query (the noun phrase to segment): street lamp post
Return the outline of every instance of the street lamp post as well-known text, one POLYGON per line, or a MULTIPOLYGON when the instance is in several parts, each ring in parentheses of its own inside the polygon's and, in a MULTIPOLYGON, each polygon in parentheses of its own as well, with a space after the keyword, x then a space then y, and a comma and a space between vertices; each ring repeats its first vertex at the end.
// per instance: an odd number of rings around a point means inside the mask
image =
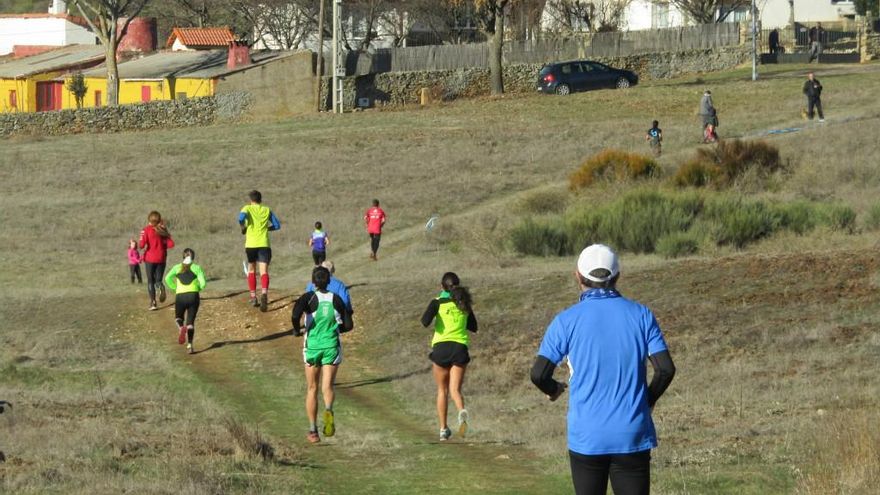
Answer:
POLYGON ((751 0, 751 18, 752 24, 751 28, 752 34, 752 80, 756 81, 758 77, 757 66, 758 58, 757 37, 758 31, 756 3, 756 0, 751 0))
POLYGON ((333 67, 332 80, 332 104, 334 113, 343 113, 343 91, 342 86, 345 73, 345 66, 344 61, 340 55, 339 39, 341 28, 341 20, 340 15, 342 0, 333 0, 333 19, 332 42, 332 63, 333 67))

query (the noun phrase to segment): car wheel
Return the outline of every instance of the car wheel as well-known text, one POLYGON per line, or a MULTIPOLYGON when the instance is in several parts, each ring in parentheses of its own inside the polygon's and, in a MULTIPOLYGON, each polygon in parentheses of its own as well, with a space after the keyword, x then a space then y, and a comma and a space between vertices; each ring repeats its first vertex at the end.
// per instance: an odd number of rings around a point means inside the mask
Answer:
POLYGON ((630 87, 630 83, 629 80, 623 77, 620 77, 616 82, 616 87, 619 89, 625 89, 630 87))
POLYGON ((560 84, 556 87, 555 91, 557 95, 566 95, 570 94, 570 89, 568 85, 566 84, 560 84))

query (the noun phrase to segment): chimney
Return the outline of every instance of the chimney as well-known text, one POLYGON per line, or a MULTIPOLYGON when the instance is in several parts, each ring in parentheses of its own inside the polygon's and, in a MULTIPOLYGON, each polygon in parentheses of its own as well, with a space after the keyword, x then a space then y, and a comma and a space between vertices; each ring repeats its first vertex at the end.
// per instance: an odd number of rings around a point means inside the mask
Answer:
POLYGON ((251 62, 249 46, 239 42, 231 42, 229 46, 227 65, 227 69, 234 69, 251 64, 251 62))
POLYGON ((60 15, 67 14, 67 8, 65 0, 53 0, 52 4, 49 8, 49 14, 60 15))

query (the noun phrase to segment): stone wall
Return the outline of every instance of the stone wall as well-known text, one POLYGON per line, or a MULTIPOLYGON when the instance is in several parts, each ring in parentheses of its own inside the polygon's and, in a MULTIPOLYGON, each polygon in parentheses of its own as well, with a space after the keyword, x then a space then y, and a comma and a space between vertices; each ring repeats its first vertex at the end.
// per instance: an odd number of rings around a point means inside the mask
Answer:
POLYGON ((861 45, 861 50, 860 57, 862 63, 876 60, 880 60, 880 32, 866 32, 862 34, 861 45))
POLYGON ((273 61, 269 63, 247 68, 219 78, 215 91, 216 95, 239 92, 247 92, 253 96, 253 103, 248 109, 248 114, 273 117, 279 117, 314 112, 314 65, 312 51, 302 51, 273 61))
MULTIPOLYGON (((418 103, 421 88, 428 87, 435 99, 450 100, 489 94, 489 71, 486 67, 433 71, 391 72, 344 78, 345 109, 353 109, 358 98, 368 98, 372 105, 418 103)), ((750 47, 732 47, 717 49, 670 53, 643 54, 610 59, 596 58, 592 59, 618 68, 631 70, 639 75, 640 80, 661 79, 676 77, 681 75, 719 71, 736 67, 750 60, 750 47)), ((505 93, 533 93, 536 89, 537 76, 541 68, 541 64, 509 64, 504 67, 505 93)), ((324 77, 322 84, 322 95, 326 96, 324 108, 329 108, 329 77, 324 77)))
POLYGON ((237 92, 210 97, 186 99, 171 101, 157 101, 146 103, 119 106, 32 113, 14 113, 0 114, 0 137, 16 134, 57 135, 90 132, 117 132, 121 131, 206 125, 223 121, 232 121, 240 118, 251 104, 252 98, 248 93, 237 92))

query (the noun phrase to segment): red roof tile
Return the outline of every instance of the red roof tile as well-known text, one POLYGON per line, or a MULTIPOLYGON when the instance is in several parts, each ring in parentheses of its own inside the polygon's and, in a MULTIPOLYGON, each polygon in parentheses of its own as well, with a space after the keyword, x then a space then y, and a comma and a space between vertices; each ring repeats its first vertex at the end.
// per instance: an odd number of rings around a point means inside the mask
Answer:
POLYGON ((228 46, 231 42, 236 41, 236 37, 228 27, 220 28, 174 28, 167 42, 167 47, 171 47, 176 39, 179 39, 181 43, 189 47, 223 47, 228 46))

